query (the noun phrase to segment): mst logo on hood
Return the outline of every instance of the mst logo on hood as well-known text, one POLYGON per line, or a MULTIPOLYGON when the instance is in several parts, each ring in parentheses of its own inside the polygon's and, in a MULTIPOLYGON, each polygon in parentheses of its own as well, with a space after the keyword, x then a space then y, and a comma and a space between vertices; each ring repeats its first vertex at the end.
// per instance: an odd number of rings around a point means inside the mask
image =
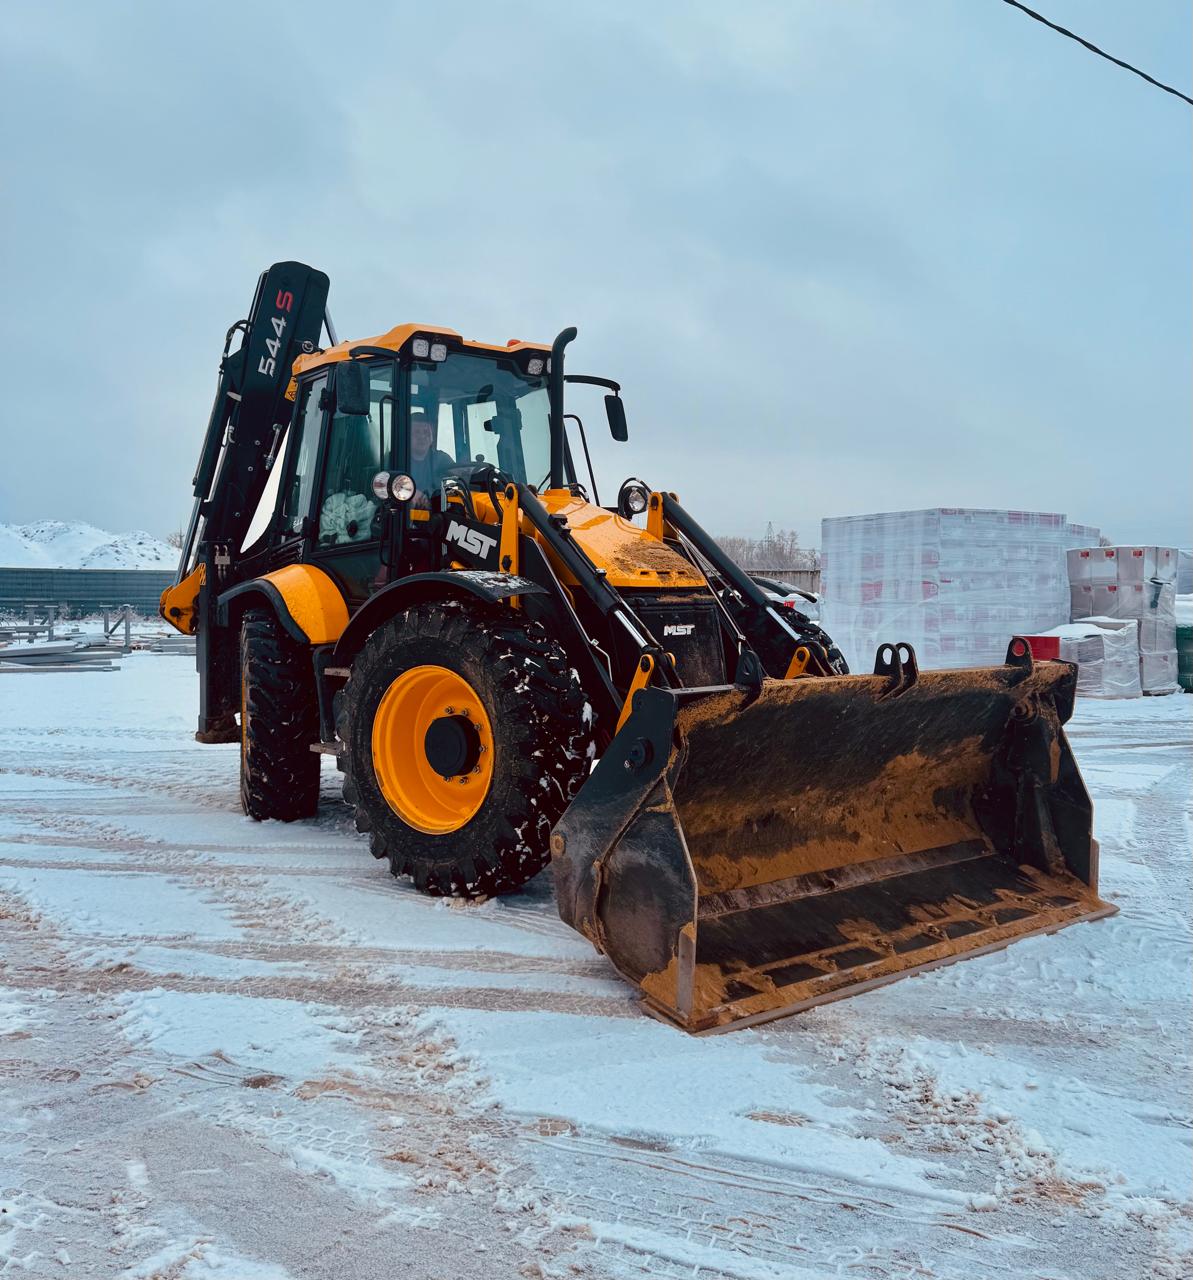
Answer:
POLYGON ((449 519, 448 526, 444 534, 444 542, 452 549, 463 551, 468 559, 477 567, 498 570, 498 536, 487 526, 453 514, 449 519))
POLYGON ((663 628, 663 634, 665 637, 674 636, 689 636, 695 631, 695 623, 685 623, 683 624, 665 624, 663 628))

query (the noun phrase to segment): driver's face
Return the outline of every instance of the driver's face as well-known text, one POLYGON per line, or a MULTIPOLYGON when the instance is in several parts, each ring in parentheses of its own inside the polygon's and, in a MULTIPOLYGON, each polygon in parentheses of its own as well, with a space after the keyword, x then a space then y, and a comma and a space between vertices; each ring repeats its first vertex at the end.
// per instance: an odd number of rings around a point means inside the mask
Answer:
POLYGON ((416 459, 420 460, 426 456, 431 446, 433 438, 433 430, 428 420, 419 418, 412 421, 411 432, 411 446, 413 455, 416 459))

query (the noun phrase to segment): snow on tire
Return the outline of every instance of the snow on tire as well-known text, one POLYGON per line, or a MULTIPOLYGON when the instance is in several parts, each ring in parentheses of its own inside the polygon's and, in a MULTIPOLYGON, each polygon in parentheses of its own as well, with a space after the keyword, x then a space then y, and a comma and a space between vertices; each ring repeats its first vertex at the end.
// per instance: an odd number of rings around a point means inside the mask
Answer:
POLYGON ((367 640, 335 705, 346 801, 354 808, 357 830, 369 833, 372 855, 387 859, 394 876, 410 876, 419 889, 430 894, 463 897, 488 896, 515 891, 549 862, 549 833, 587 776, 592 752, 591 718, 583 690, 562 649, 542 627, 503 607, 485 608, 446 602, 409 609, 380 626, 367 640), (410 824, 385 797, 374 766, 373 728, 383 699, 400 676, 427 667, 443 668, 463 678, 483 707, 491 728, 493 757, 487 791, 477 811, 456 829, 438 835, 410 824))

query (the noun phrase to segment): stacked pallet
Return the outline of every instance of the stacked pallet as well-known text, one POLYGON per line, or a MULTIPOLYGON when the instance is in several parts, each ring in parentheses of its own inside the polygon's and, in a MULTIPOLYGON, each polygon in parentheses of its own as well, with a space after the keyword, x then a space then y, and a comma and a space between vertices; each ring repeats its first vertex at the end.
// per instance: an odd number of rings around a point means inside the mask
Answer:
POLYGON ((107 671, 116 669, 115 663, 121 657, 121 650, 105 645, 95 645, 74 640, 34 644, 13 644, 0 648, 0 672, 66 671, 71 670, 107 671))
POLYGON ((185 636, 180 635, 162 635, 156 636, 147 641, 147 646, 152 653, 173 654, 193 657, 196 653, 197 642, 194 636, 185 636))
POLYGON ((924 668, 955 668, 1003 663, 1012 635, 1038 634, 1069 620, 1065 550, 1097 542, 1097 529, 1069 523, 1064 514, 983 509, 938 508, 825 519, 822 523, 822 620, 855 670, 870 670, 880 642, 910 642, 924 668))
POLYGON ((1027 637, 1036 659, 1059 659, 1077 664, 1078 676, 1076 691, 1078 696, 1111 699, 1141 697, 1140 669, 1137 625, 1134 620, 1123 620, 1112 625, 1109 619, 1096 622, 1086 621, 1061 625, 1040 636, 1027 637))
POLYGON ((1143 694, 1168 694, 1179 690, 1175 603, 1179 556, 1176 548, 1137 546, 1075 548, 1068 553, 1067 562, 1070 590, 1070 621, 1091 620, 1111 624, 1134 620, 1138 627, 1140 679, 1143 694))

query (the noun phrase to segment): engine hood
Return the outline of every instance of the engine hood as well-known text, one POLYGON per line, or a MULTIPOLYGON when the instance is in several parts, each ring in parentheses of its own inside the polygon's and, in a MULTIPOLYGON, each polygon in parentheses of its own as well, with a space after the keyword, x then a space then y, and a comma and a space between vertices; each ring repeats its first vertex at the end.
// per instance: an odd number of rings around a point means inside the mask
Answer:
POLYGON ((552 515, 564 515, 575 540, 596 567, 604 570, 611 586, 618 589, 708 589, 704 578, 683 556, 629 520, 563 490, 550 490, 539 497, 552 515))

